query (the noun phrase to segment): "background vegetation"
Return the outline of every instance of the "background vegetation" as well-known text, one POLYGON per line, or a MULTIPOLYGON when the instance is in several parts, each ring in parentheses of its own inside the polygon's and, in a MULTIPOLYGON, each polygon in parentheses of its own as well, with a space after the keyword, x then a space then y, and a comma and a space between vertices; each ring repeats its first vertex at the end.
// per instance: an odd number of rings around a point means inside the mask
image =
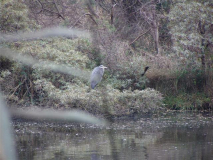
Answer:
POLYGON ((77 28, 90 31, 93 39, 64 36, 63 37, 34 39, 26 41, 22 40, 8 41, 3 38, 0 42, 1 47, 8 47, 23 56, 29 56, 39 61, 46 62, 52 61, 57 64, 73 67, 89 72, 96 66, 102 64, 108 67, 102 83, 96 89, 91 91, 87 79, 54 72, 47 69, 43 69, 38 65, 29 66, 1 57, 0 74, 1 87, 8 103, 16 107, 33 106, 62 109, 79 108, 95 114, 101 114, 105 108, 105 105, 110 106, 110 113, 116 115, 128 115, 136 113, 144 113, 156 111, 163 109, 191 109, 195 110, 212 109, 213 103, 213 73, 212 69, 213 61, 213 3, 209 0, 200 1, 192 0, 161 0, 128 0, 124 1, 116 0, 87 1, 57 0, 40 0, 32 1, 0 0, 0 30, 2 35, 23 31, 28 32, 55 26, 62 26, 70 28, 77 28), (150 67, 145 77, 141 76, 145 66, 150 67))

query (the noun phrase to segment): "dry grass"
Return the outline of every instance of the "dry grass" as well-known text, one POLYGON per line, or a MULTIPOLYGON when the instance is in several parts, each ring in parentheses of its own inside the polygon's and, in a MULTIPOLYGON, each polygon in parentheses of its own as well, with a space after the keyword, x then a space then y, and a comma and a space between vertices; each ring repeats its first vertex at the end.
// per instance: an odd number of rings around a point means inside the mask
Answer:
POLYGON ((176 73, 181 70, 180 63, 179 65, 178 61, 173 58, 169 57, 165 55, 157 55, 155 56, 151 54, 147 53, 146 53, 144 58, 148 66, 150 66, 149 70, 147 71, 146 76, 150 79, 157 79, 161 77, 163 77, 165 79, 172 79, 176 77, 175 73, 176 73))

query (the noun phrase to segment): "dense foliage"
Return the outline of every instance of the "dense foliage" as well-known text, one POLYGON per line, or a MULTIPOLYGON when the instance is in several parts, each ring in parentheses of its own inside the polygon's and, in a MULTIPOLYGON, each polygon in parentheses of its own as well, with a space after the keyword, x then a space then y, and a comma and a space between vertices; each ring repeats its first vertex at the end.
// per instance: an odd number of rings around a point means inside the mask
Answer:
POLYGON ((10 103, 44 106, 52 106, 55 108, 80 108, 95 113, 101 113, 106 105, 110 106, 110 111, 117 115, 156 111, 162 108, 164 102, 168 108, 173 109, 180 108, 201 109, 206 106, 212 107, 213 83, 212 59, 213 43, 213 6, 211 1, 201 1, 192 0, 188 1, 182 0, 174 2, 170 0, 156 1, 137 0, 131 1, 86 1, 89 3, 83 3, 79 1, 73 1, 70 4, 67 0, 57 1, 39 1, 40 3, 32 1, 18 1, 9 0, 5 1, 1 1, 0 12, 0 29, 1 33, 7 33, 23 31, 31 31, 39 27, 44 28, 48 26, 61 25, 69 27, 76 27, 88 30, 93 34, 92 40, 88 39, 72 38, 65 37, 33 40, 29 41, 18 41, 11 43, 1 42, 1 46, 8 47, 22 55, 27 55, 41 61, 47 62, 51 61, 57 64, 63 64, 84 70, 91 71, 96 65, 105 64, 108 68, 105 73, 102 83, 94 90, 90 91, 89 82, 76 77, 50 71, 51 70, 43 70, 40 66, 36 65, 30 67, 1 57, 1 82, 2 88, 10 103), (149 69, 145 76, 140 76, 147 65, 149 69), (194 100, 199 96, 199 102, 194 100), (166 97, 164 101, 162 94, 166 97))
POLYGON ((22 30, 24 31, 32 29, 38 28, 38 27, 35 22, 36 21, 30 20, 30 18, 28 16, 28 7, 23 3, 18 2, 18 1, 9 0, 3 1, 0 1, 0 29, 1 33, 9 33, 18 31, 22 30))
MULTIPOLYGON (((208 3, 204 3, 189 1, 180 1, 180 2, 174 5, 168 15, 168 17, 170 21, 170 32, 172 35, 172 39, 174 39, 174 49, 179 56, 180 57, 184 58, 184 60, 189 62, 190 64, 193 60, 193 62, 197 63, 201 62, 200 58, 204 55, 204 56, 208 56, 208 54, 211 54, 211 50, 209 50, 209 45, 213 45, 213 36, 212 32, 213 18, 213 13, 212 6, 208 3)), ((196 64, 199 65, 201 64, 196 64)))

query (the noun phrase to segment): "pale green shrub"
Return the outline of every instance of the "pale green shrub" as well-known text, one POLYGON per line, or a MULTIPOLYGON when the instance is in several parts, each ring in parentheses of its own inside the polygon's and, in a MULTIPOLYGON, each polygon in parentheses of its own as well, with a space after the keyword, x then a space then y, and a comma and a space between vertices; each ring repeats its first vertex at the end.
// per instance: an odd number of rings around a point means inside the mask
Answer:
POLYGON ((58 89, 51 83, 44 79, 35 81, 36 88, 40 88, 47 93, 49 99, 53 102, 55 106, 64 106, 64 108, 78 108, 97 114, 104 113, 104 105, 108 105, 107 106, 109 110, 112 115, 123 115, 137 113, 151 113, 156 112, 163 109, 163 105, 162 101, 163 99, 162 94, 157 91, 153 89, 148 88, 142 91, 136 90, 134 92, 127 90, 122 92, 114 88, 110 85, 105 86, 107 87, 99 86, 96 90, 92 90, 88 92, 89 88, 90 87, 78 80, 75 84, 67 83, 66 86, 67 88, 63 90, 58 89), (108 104, 103 104, 106 102, 108 104))
POLYGON ((49 60, 53 61, 57 64, 65 64, 69 66, 75 66, 80 68, 85 69, 87 64, 89 60, 87 56, 81 52, 75 50, 75 46, 77 42, 74 40, 63 38, 51 38, 53 39, 43 40, 33 41, 20 43, 19 50, 21 52, 24 54, 31 55, 35 58, 39 59, 40 60, 49 60))
MULTIPOLYGON (((13 63, 10 69, 13 74, 13 78, 15 79, 14 88, 11 92, 17 92, 20 98, 26 98, 26 94, 27 95, 31 97, 31 102, 42 103, 50 102, 47 97, 53 97, 54 93, 56 98, 58 94, 59 95, 64 96, 59 92, 65 92, 66 89, 70 87, 70 84, 77 85, 78 79, 73 76, 57 73, 47 70, 42 69, 42 67, 36 64, 31 68, 24 65, 20 63, 13 63), (41 86, 44 88, 48 88, 49 90, 42 89, 38 89, 37 83, 45 84, 41 86)), ((50 38, 50 39, 30 41, 26 42, 17 42, 9 44, 8 43, 9 47, 23 55, 32 56, 33 58, 43 62, 42 64, 45 65, 52 61, 53 63, 58 64, 66 65, 66 66, 78 68, 82 70, 87 70, 86 66, 90 61, 86 54, 75 50, 78 43, 77 39, 73 40, 64 38, 50 38)), ((61 98, 62 104, 66 103, 62 100, 66 98, 61 98)))
POLYGON ((127 90, 121 93, 118 98, 119 100, 119 104, 122 106, 126 106, 126 107, 130 113, 135 113, 133 112, 140 113, 150 113, 158 111, 159 109, 163 109, 163 104, 162 102, 163 98, 161 93, 153 89, 149 88, 148 88, 144 90, 136 90, 132 92, 132 91, 127 90))
POLYGON ((28 8, 25 4, 18 1, 10 0, 6 0, 8 1, 1 1, 0 10, 0 31, 5 33, 10 32, 14 32, 22 30, 25 31, 30 29, 34 29, 39 27, 35 22, 34 20, 29 19, 28 14, 28 8))

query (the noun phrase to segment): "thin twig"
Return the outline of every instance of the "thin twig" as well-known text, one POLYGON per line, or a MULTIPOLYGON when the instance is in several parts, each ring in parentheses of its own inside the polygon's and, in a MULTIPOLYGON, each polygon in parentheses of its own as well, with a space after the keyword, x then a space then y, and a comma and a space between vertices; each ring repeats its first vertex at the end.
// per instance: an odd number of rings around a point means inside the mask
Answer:
POLYGON ((147 33, 147 32, 151 30, 151 28, 148 29, 148 30, 141 34, 130 43, 128 44, 131 45, 141 37, 147 33))
POLYGON ((86 13, 84 14, 78 18, 78 20, 71 26, 73 27, 79 22, 81 18, 87 15, 89 15, 92 20, 93 20, 96 25, 98 25, 98 24, 90 13, 86 13))
POLYGON ((52 11, 46 8, 44 8, 44 7, 40 0, 37 0, 37 1, 41 6, 41 10, 37 13, 41 13, 42 11, 46 11, 53 14, 58 15, 58 17, 60 17, 64 20, 66 19, 61 15, 55 2, 54 0, 54 3, 55 7, 57 11, 57 12, 52 11))
POLYGON ((16 86, 14 91, 13 92, 9 97, 9 99, 13 96, 19 87, 23 84, 24 84, 25 80, 26 82, 26 77, 20 84, 16 86))
POLYGON ((65 19, 60 13, 57 5, 56 4, 55 0, 54 0, 54 4, 56 9, 58 12, 58 16, 62 18, 64 21, 65 19))

